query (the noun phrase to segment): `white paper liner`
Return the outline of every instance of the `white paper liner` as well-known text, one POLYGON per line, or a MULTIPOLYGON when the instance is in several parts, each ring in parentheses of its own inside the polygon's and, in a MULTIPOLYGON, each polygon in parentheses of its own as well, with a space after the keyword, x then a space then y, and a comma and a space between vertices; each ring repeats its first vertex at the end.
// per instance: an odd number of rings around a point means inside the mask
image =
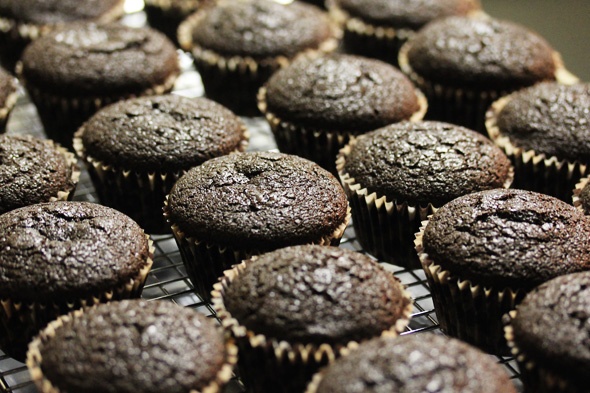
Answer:
POLYGON ((582 178, 576 185, 574 190, 573 191, 572 201, 574 206, 575 207, 582 212, 587 215, 589 214, 585 212, 580 195, 585 186, 587 185, 590 180, 590 176, 585 176, 587 177, 582 178))
POLYGON ((0 108, 0 135, 6 131, 6 126, 8 119, 10 113, 14 107, 17 101, 18 97, 18 89, 15 82, 13 83, 14 91, 7 96, 5 102, 4 107, 0 108))

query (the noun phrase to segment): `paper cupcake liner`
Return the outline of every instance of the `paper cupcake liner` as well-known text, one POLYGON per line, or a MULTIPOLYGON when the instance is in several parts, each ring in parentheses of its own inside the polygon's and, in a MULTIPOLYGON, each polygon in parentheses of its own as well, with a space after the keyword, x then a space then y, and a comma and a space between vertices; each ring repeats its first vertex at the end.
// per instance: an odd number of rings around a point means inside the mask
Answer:
MULTIPOLYGON (((291 343, 257 334, 239 323, 227 310, 224 303, 225 292, 234 278, 244 270, 247 263, 243 262, 226 271, 219 282, 215 284, 212 293, 212 305, 223 327, 236 341, 240 356, 238 362, 241 377, 249 391, 261 393, 274 392, 291 393, 302 392, 314 373, 324 366, 331 363, 338 357, 347 355, 349 351, 359 346, 357 341, 351 341, 344 345, 291 343)), ((382 336, 398 336, 408 324, 413 308, 413 303, 408 292, 404 290, 404 294, 410 301, 401 318, 389 329, 381 333, 382 336)))
POLYGON ((449 335, 460 339, 478 347, 487 352, 498 355, 506 355, 510 353, 504 337, 503 315, 513 310, 526 294, 524 290, 505 287, 496 288, 492 287, 485 287, 470 280, 464 280, 438 265, 429 256, 424 250, 422 241, 425 227, 428 221, 424 221, 418 233, 416 233, 415 246, 427 278, 438 321, 442 330, 449 335))
MULTIPOLYGON (((168 196, 164 204, 164 216, 170 225, 173 234, 180 251, 181 257, 195 291, 203 300, 210 301, 212 288, 226 270, 246 259, 269 250, 245 249, 236 249, 229 245, 209 243, 191 236, 183 232, 176 223, 172 222, 168 206, 168 196)), ((318 239, 310 244, 338 246, 350 219, 350 208, 348 208, 347 215, 344 222, 331 234, 318 239)))
POLYGON ((61 153, 62 153, 65 158, 68 165, 71 169, 70 181, 72 185, 69 189, 61 190, 54 196, 49 199, 49 202, 58 201, 71 201, 72 199, 81 174, 80 170, 77 164, 77 160, 74 154, 57 144, 50 140, 46 140, 45 143, 48 143, 61 153))
MULTIPOLYGON (((29 345, 26 359, 26 363, 30 373, 31 377, 37 388, 42 393, 61 393, 60 389, 56 386, 44 375, 42 366, 43 360, 41 353, 42 346, 52 339, 58 330, 73 320, 82 316, 86 310, 80 309, 61 316, 51 322, 41 331, 29 345)), ((209 383, 206 387, 201 390, 190 390, 190 393, 217 393, 222 391, 222 389, 232 377, 234 367, 237 362, 237 357, 238 349, 232 339, 225 339, 226 360, 218 372, 215 379, 209 383)))
MULTIPOLYGON (((82 126, 74 135, 73 146, 76 153, 85 163, 101 203, 124 213, 137 222, 146 232, 158 234, 170 233, 171 229, 164 218, 162 210, 164 202, 176 181, 185 173, 188 168, 175 171, 165 172, 128 170, 99 160, 87 154, 81 138, 86 127, 82 126)), ((242 129, 243 139, 238 147, 234 152, 244 151, 248 145, 249 133, 244 125, 242 129)))
POLYGON ((526 392, 543 393, 572 393, 577 392, 581 393, 587 390, 587 387, 579 389, 571 386, 567 379, 548 369, 543 367, 532 360, 529 355, 520 349, 515 341, 512 327, 510 324, 517 314, 517 310, 513 310, 504 317, 505 326, 504 331, 505 339, 512 354, 518 363, 520 374, 520 378, 522 381, 526 392))
POLYGON ((18 98, 18 90, 15 82, 14 85, 14 92, 8 95, 5 102, 4 107, 0 108, 0 134, 5 133, 9 115, 16 103, 18 98))
MULTIPOLYGON (((350 137, 357 134, 343 131, 323 129, 312 127, 300 126, 281 118, 276 114, 268 110, 266 99, 266 87, 261 87, 258 93, 258 107, 265 117, 270 126, 275 138, 278 147, 281 152, 297 155, 313 161, 336 176, 338 176, 335 162, 339 151, 350 141, 350 137)), ((416 88, 415 93, 418 99, 419 109, 408 120, 413 122, 422 120, 427 110, 428 105, 425 96, 416 88)))
POLYGON ((585 210, 581 200, 580 195, 585 186, 587 185, 590 180, 590 176, 586 176, 580 179, 580 180, 576 185, 574 190, 573 191, 572 201, 574 206, 575 207, 582 212, 587 215, 589 214, 585 210))
POLYGON ((497 123, 497 116, 513 96, 509 95, 495 101, 486 113, 486 126, 490 139, 503 150, 513 164, 515 171, 515 180, 513 187, 542 193, 556 197, 571 204, 572 193, 578 181, 587 174, 587 164, 576 161, 572 162, 531 150, 527 150, 514 146, 507 135, 503 135, 497 123))
MULTIPOLYGON (((246 56, 233 56, 229 57, 203 47, 193 42, 192 35, 193 28, 205 17, 205 12, 197 11, 183 22, 178 29, 178 40, 181 48, 192 53, 196 67, 201 76, 207 97, 212 99, 228 107, 238 114, 250 116, 259 115, 256 99, 257 91, 270 77, 275 71, 289 64, 291 59, 285 56, 279 56, 257 59, 246 56)), ((317 54, 333 52, 338 46, 338 33, 335 29, 333 34, 316 48, 311 48, 301 52, 306 54, 317 53, 317 54)))
POLYGON ((10 298, 0 299, 0 348, 18 360, 23 360, 29 342, 46 324, 59 316, 80 308, 90 307, 97 304, 112 301, 139 297, 141 293, 149 272, 153 263, 153 257, 154 249, 152 240, 146 234, 149 244, 149 253, 144 265, 135 277, 125 283, 106 292, 89 294, 79 298, 64 299, 58 303, 54 302, 47 303, 41 302, 24 303, 10 298))
MULTIPOLYGON (((412 69, 407 56, 411 46, 411 41, 403 45, 399 53, 399 67, 427 97, 429 105, 428 111, 425 118, 431 120, 438 120, 460 125, 477 131, 487 136, 485 125, 486 113, 493 102, 515 90, 475 90, 443 85, 429 81, 421 76, 412 69)), ((554 51, 554 62, 556 66, 555 76, 557 81, 564 84, 571 84, 576 82, 577 78, 564 68, 560 55, 554 51)))

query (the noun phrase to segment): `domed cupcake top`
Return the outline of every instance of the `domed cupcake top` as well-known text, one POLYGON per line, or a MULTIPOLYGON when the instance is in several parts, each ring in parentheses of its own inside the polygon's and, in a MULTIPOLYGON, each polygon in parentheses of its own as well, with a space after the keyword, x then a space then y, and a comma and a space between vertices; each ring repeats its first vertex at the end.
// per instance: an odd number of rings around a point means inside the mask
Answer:
POLYGON ((556 276, 590 269, 590 221, 574 207, 547 195, 521 190, 490 190, 463 196, 452 201, 439 209, 430 219, 424 231, 423 244, 425 253, 445 270, 459 273, 464 278, 485 286, 520 288, 528 290, 556 276))
POLYGON ((224 295, 225 306, 233 318, 252 332, 292 343, 322 343, 346 345, 349 341, 358 341, 377 336, 395 326, 397 320, 408 317, 411 301, 396 278, 368 257, 362 254, 333 247, 306 245, 280 249, 260 256, 246 262, 246 266, 232 280, 224 295))
POLYGON ((78 21, 87 21, 98 20, 105 15, 120 7, 122 15, 124 1, 120 0, 86 0, 82 1, 78 0, 4 0, 0 2, 0 15, 9 18, 23 22, 41 25, 53 25, 78 21))

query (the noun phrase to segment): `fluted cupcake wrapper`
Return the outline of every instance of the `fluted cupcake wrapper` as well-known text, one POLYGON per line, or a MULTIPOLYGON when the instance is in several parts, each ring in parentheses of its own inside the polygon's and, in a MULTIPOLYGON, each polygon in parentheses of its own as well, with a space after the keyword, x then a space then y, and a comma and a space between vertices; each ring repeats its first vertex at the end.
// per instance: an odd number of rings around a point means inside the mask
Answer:
POLYGON ((144 266, 140 269, 136 277, 132 278, 127 282, 106 292, 87 294, 83 297, 67 299, 57 302, 39 302, 23 303, 11 298, 0 299, 0 340, 1 348, 18 360, 24 359, 26 347, 31 339, 49 322, 64 314, 77 309, 90 307, 97 304, 112 301, 139 297, 141 293, 149 272, 153 263, 153 257, 154 249, 152 240, 146 235, 149 245, 149 254, 144 266))
POLYGON ((531 150, 527 150, 514 146, 511 142, 509 136, 503 134, 497 123, 497 116, 512 98, 511 94, 495 101, 486 113, 486 126, 489 137, 502 149, 511 161, 515 169, 515 179, 513 187, 542 193, 556 197, 567 203, 571 203, 572 193, 580 179, 587 174, 587 164, 576 161, 570 161, 561 159, 531 150))
MULTIPOLYGON (((84 147, 82 138, 85 128, 83 125, 74 135, 73 146, 78 156, 85 161, 88 171, 100 200, 102 204, 123 212, 137 222, 146 232, 160 234, 172 232, 164 217, 162 209, 166 197, 175 183, 189 168, 166 172, 128 170, 99 160, 88 154, 84 147)), ((247 147, 249 136, 247 129, 243 125, 242 129, 243 139, 235 151, 244 151, 247 147)))
MULTIPOLYGON (((54 337, 57 331, 65 325, 84 314, 85 309, 79 309, 59 317, 48 324, 35 338, 29 345, 27 354, 26 363, 33 381, 41 393, 59 393, 62 391, 55 385, 44 375, 42 365, 43 359, 41 353, 42 346, 54 337)), ((206 387, 200 390, 191 389, 189 393, 216 393, 220 392, 233 376, 233 369, 237 361, 238 348, 232 339, 225 339, 225 345, 226 357, 225 362, 217 373, 215 380, 211 381, 206 387)))
POLYGON ((458 338, 482 349, 487 352, 498 355, 507 355, 509 350, 504 338, 502 316, 514 309, 527 293, 523 290, 504 287, 486 287, 455 275, 436 263, 424 250, 422 241, 425 227, 429 221, 424 221, 418 233, 416 232, 415 247, 426 275, 435 308, 436 315, 441 328, 445 333, 453 337, 458 338))
POLYGON ((77 160, 75 155, 66 149, 50 140, 47 140, 46 143, 50 144, 64 156, 68 165, 71 169, 71 173, 70 180, 72 184, 71 188, 63 190, 58 191, 57 195, 50 198, 49 202, 58 201, 68 201, 72 200, 77 184, 78 184, 81 173, 77 164, 77 160))
POLYGON ((579 182, 575 185, 575 187, 573 191, 572 201, 574 206, 575 207, 579 210, 585 214, 587 214, 582 204, 582 199, 581 201, 580 195, 585 186, 587 185, 590 180, 590 176, 586 176, 582 178, 581 178, 579 182))
MULTIPOLYGON (((254 116, 259 114, 257 106, 256 97, 259 89, 274 72, 290 63, 291 59, 285 56, 279 56, 257 59, 246 56, 226 56, 211 50, 202 47, 193 41, 192 32, 205 15, 204 11, 197 11, 183 22, 178 29, 178 40, 181 48, 192 53, 196 67, 201 76, 207 97, 212 99, 226 106, 241 115, 254 116)), ((320 44, 317 48, 311 48, 301 53, 308 54, 314 53, 319 54, 332 52, 337 48, 339 32, 335 29, 333 35, 320 44)))
POLYGON ((18 97, 18 91, 15 85, 15 91, 7 96, 4 106, 0 108, 0 134, 3 134, 6 130, 6 126, 8 121, 8 117, 10 113, 14 107, 17 101, 18 97))
MULTIPOLYGON (((355 134, 349 132, 316 128, 297 125, 287 120, 281 118, 276 114, 268 110, 266 99, 266 87, 261 87, 258 93, 258 107, 265 117, 270 126, 275 138, 278 147, 281 152, 297 155, 311 160, 338 177, 335 161, 339 151, 350 141, 350 137, 355 134)), ((419 109, 408 120, 413 122, 422 120, 427 110, 428 105, 425 96, 416 88, 415 93, 418 99, 419 109)))
MULTIPOLYGON (((292 343, 258 334, 248 329, 237 321, 225 307, 224 299, 226 290, 234 279, 243 271, 247 262, 243 262, 224 272, 220 281, 214 285, 212 293, 212 301, 213 307, 223 327, 236 341, 240 355, 238 362, 241 378, 249 391, 260 393, 272 392, 283 393, 301 393, 311 378, 321 367, 331 363, 337 358, 348 354, 350 350, 358 347, 358 341, 351 341, 344 345, 292 343)), ((408 306, 404 309, 402 317, 389 329, 382 332, 382 336, 397 336, 407 327, 413 308, 413 304, 410 294, 404 290, 403 294, 409 301, 408 306)), ((251 262, 257 258, 253 257, 251 262)))
MULTIPOLYGON (((226 245, 210 243, 185 234, 176 223, 172 222, 168 208, 168 196, 164 204, 164 216, 170 225, 184 264, 195 291, 204 301, 210 301, 213 285, 218 282, 224 271, 246 259, 264 252, 256 249, 236 249, 226 245)), ((347 215, 344 222, 331 234, 317 239, 312 244, 331 246, 338 246, 350 219, 350 208, 348 208, 347 215)))

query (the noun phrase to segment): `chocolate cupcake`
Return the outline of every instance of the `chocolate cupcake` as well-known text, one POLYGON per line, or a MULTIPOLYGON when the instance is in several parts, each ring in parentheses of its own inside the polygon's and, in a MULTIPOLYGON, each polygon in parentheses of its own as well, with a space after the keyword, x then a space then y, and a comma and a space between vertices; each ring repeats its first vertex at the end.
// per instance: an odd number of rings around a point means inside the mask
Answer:
POLYGON ((460 196, 479 191, 509 186, 512 180, 512 170, 510 162, 503 152, 488 139, 477 133, 459 126, 438 122, 406 122, 391 125, 355 138, 341 151, 337 163, 338 171, 351 205, 354 226, 358 241, 364 249, 379 259, 409 268, 419 268, 420 264, 414 248, 414 234, 419 230, 421 222, 441 206, 460 196))
POLYGON ((291 245, 306 244, 337 245, 350 218, 345 194, 337 180, 328 172, 312 162, 299 157, 277 153, 238 153, 212 159, 188 171, 173 187, 164 209, 164 214, 170 223, 188 273, 197 293, 204 299, 209 299, 211 288, 224 271, 247 257, 291 245))
POLYGON ((112 209, 100 205, 83 202, 51 202, 28 206, 0 215, 0 297, 3 306, 0 310, 0 343, 4 351, 17 358, 23 357, 26 346, 33 336, 50 321, 69 311, 107 301, 139 296, 152 263, 152 250, 149 239, 138 225, 126 216, 112 209))
POLYGON ((37 109, 46 132, 48 136, 66 147, 72 147, 73 133, 91 116, 100 108, 110 103, 135 96, 161 94, 170 91, 179 72, 178 57, 173 44, 160 33, 148 28, 132 28, 117 24, 99 25, 92 24, 82 25, 71 25, 51 33, 35 41, 24 51, 19 70, 20 77, 37 109))
POLYGON ((485 113, 492 102, 508 93, 543 81, 556 80, 563 82, 570 82, 575 80, 564 68, 558 55, 543 38, 522 26, 506 21, 485 17, 448 17, 431 23, 423 28, 400 49, 399 60, 400 67, 425 94, 429 102, 428 119, 446 121, 484 132, 485 113))
POLYGON ((118 392, 122 393, 141 392, 147 393, 165 392, 170 393, 219 392, 232 375, 232 369, 235 364, 237 349, 231 340, 225 343, 222 331, 212 320, 192 309, 167 302, 138 300, 125 300, 73 312, 50 323, 30 345, 27 362, 33 380, 41 393, 66 392, 118 392))
POLYGON ((518 91, 495 102, 487 114, 487 126, 489 135, 506 153, 515 165, 515 187, 548 194, 567 202, 571 201, 572 191, 579 179, 587 173, 586 169, 590 162, 590 84, 563 85, 556 83, 543 83, 518 91))
POLYGON ((259 92, 259 107, 268 120, 279 148, 282 152, 299 155, 314 161, 324 168, 336 173, 335 163, 337 152, 348 143, 350 135, 359 135, 387 125, 405 120, 420 120, 426 111, 426 99, 400 71, 389 65, 376 60, 340 54, 334 54, 317 58, 302 56, 287 67, 276 72, 259 92))
POLYGON ((444 17, 456 15, 468 15, 480 10, 481 6, 478 0, 414 0, 409 2, 400 0, 328 0, 328 7, 333 18, 344 25, 343 47, 347 52, 369 57, 377 58, 397 65, 399 48, 420 29, 429 22, 444 17))
POLYGON ((245 384, 252 392, 302 392, 313 374, 323 365, 346 353, 359 342, 382 335, 396 336, 406 327, 412 308, 412 301, 398 280, 377 263, 363 254, 337 248, 314 245, 305 245, 280 249, 252 258, 226 272, 221 282, 215 285, 213 304, 222 324, 236 339, 240 355, 238 364, 245 384))
POLYGON ((522 380, 526 391, 544 393, 578 393, 587 392, 590 379, 587 373, 590 362, 590 345, 588 341, 589 328, 587 318, 590 313, 590 272, 583 272, 558 277, 543 284, 528 294, 517 308, 506 320, 510 325, 506 327, 506 336, 519 365, 522 380))
POLYGON ((390 392, 404 393, 427 392, 480 393, 516 393, 516 389, 503 368, 488 355, 469 345, 458 340, 430 333, 408 335, 397 338, 385 337, 377 338, 361 344, 347 356, 339 359, 314 376, 313 381, 309 386, 305 393, 367 393, 390 392))
POLYGON ((116 103, 102 109, 84 124, 76 134, 74 146, 79 157, 85 161, 101 202, 126 214, 135 220, 149 233, 162 233, 171 231, 162 216, 162 206, 173 185, 185 171, 204 162, 209 159, 245 149, 248 138, 246 128, 240 119, 229 110, 214 102, 204 98, 188 98, 174 95, 137 98, 116 103))
POLYGON ((590 186, 588 185, 590 178, 587 176, 583 178, 577 183, 575 188, 573 191, 573 205, 580 210, 586 215, 590 215, 590 186))
POLYGON ((201 75, 207 96, 225 105, 239 114, 252 115, 258 113, 256 106, 256 94, 264 82, 279 68, 286 65, 298 54, 309 51, 331 52, 337 47, 336 32, 326 15, 315 7, 299 2, 295 2, 286 5, 269 0, 243 0, 241 1, 221 1, 214 7, 206 8, 189 17, 179 28, 178 37, 182 48, 192 53, 195 59, 195 66, 201 75))
POLYGON ((5 135, 0 135, 0 185, 0 214, 25 206, 43 202, 70 200, 73 196, 80 174, 74 155, 51 141, 38 139, 31 136, 5 135))
POLYGON ((527 293, 540 284, 557 276, 590 269, 590 221, 574 207, 547 195, 521 190, 492 190, 467 195, 456 199, 441 208, 431 216, 417 236, 416 247, 427 277, 441 328, 448 334, 478 346, 492 353, 508 353, 501 318, 518 304, 527 293))
POLYGON ((6 131, 6 125, 8 121, 8 116, 16 103, 18 95, 16 79, 1 68, 0 69, 0 135, 6 131))
POLYGON ((144 10, 147 16, 147 19, 150 26, 162 32, 172 41, 177 43, 177 31, 180 23, 193 13, 202 8, 213 4, 215 0, 146 0, 144 10))

